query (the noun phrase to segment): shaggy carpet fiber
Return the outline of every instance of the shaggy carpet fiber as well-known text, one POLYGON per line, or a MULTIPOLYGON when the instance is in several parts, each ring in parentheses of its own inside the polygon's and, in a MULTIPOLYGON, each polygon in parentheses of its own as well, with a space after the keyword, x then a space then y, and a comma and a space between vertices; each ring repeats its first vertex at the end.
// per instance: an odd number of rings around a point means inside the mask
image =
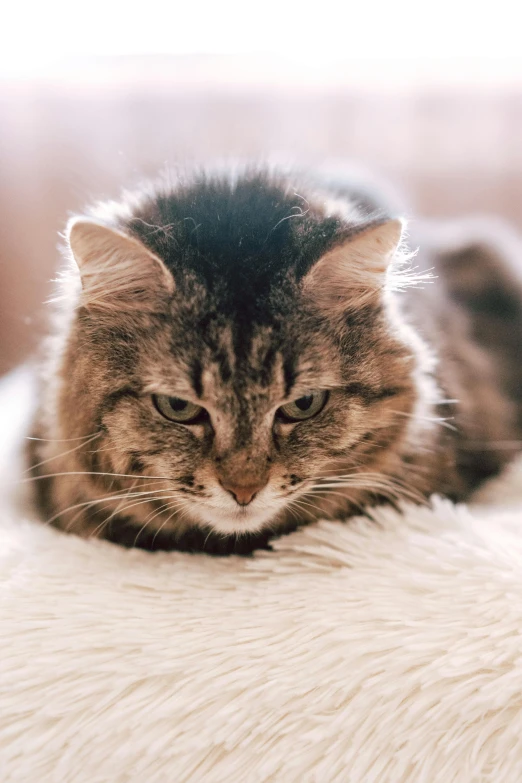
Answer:
MULTIPOLYGON (((241 559, 124 550, 104 542, 89 542, 46 528, 13 506, 10 459, 3 469, 4 484, 0 531, 0 780, 4 783, 329 783, 519 783, 522 779, 522 464, 515 465, 467 508, 434 497, 431 508, 405 507, 402 515, 386 509, 376 510, 373 519, 355 519, 350 524, 320 523, 281 539, 272 551, 241 559)), ((3 389, 4 431, 17 429, 12 415, 7 416, 3 389)), ((24 407, 23 394, 11 395, 18 407, 24 407)))

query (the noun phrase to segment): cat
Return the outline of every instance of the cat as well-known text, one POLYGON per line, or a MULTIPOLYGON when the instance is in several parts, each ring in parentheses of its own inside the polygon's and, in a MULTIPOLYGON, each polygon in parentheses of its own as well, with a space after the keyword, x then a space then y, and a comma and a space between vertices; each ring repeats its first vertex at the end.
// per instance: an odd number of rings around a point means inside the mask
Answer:
POLYGON ((481 225, 457 238, 443 228, 414 237, 422 249, 417 259, 406 247, 404 221, 386 211, 375 197, 318 178, 247 167, 241 171, 197 173, 167 184, 153 185, 70 220, 66 231, 65 264, 53 330, 47 342, 30 456, 38 506, 43 520, 81 536, 105 538, 125 546, 241 554, 268 547, 273 537, 320 518, 345 519, 378 503, 426 503, 433 492, 463 501, 485 479, 498 473, 518 449, 522 425, 522 373, 518 359, 522 332, 522 285, 515 251, 502 249, 481 225))

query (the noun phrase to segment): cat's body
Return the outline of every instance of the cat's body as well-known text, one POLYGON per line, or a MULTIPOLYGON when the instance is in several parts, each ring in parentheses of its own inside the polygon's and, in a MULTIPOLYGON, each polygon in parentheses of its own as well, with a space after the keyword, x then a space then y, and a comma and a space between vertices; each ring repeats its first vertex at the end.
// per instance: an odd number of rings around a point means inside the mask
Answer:
POLYGON ((64 302, 49 348, 40 409, 32 443, 32 463, 43 518, 71 532, 106 537, 127 545, 227 552, 253 550, 272 536, 319 517, 344 518, 377 502, 422 501, 435 492, 460 500, 512 458, 522 434, 522 378, 518 358, 522 328, 522 276, 504 262, 501 251, 475 238, 429 240, 414 263, 422 269, 433 267, 438 278, 417 288, 415 277, 404 271, 398 247, 402 227, 365 198, 264 173, 246 172, 233 177, 200 177, 173 187, 156 189, 98 211, 70 226, 69 242, 83 279, 77 273, 64 282, 64 302))

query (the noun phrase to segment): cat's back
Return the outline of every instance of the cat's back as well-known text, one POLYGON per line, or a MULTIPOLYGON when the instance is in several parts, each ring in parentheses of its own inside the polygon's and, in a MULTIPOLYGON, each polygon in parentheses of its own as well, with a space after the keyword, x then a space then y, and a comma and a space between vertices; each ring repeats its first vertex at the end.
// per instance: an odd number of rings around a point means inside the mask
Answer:
POLYGON ((417 329, 433 346, 438 357, 438 376, 449 401, 440 411, 454 428, 459 446, 459 459, 462 471, 473 486, 481 479, 498 472, 522 447, 522 242, 510 226, 499 220, 490 218, 465 218, 451 221, 413 221, 410 243, 419 249, 416 261, 423 269, 432 269, 435 280, 420 290, 413 289, 405 293, 407 310, 417 329))

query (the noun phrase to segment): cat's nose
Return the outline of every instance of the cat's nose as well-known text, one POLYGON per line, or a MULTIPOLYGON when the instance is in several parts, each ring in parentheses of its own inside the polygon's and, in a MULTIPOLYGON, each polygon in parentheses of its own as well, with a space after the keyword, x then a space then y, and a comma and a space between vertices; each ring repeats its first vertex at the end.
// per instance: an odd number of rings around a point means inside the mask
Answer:
POLYGON ((221 484, 225 490, 232 494, 238 504, 244 506, 250 503, 261 489, 263 489, 267 482, 258 482, 254 484, 249 484, 229 483, 225 481, 220 481, 221 484))

